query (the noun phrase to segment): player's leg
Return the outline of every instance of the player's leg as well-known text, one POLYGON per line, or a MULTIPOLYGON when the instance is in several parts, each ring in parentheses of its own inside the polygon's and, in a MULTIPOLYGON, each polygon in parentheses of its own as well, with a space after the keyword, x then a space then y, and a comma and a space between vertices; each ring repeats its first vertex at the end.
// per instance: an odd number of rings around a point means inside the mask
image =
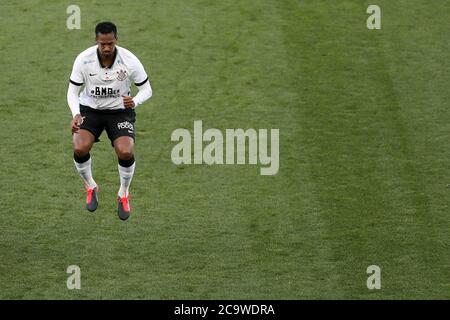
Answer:
POLYGON ((73 134, 73 146, 75 167, 80 174, 85 184, 87 194, 86 201, 86 206, 88 210, 92 212, 96 210, 98 206, 98 201, 97 194, 99 189, 92 175, 92 161, 89 153, 95 141, 99 141, 99 138, 104 128, 104 120, 102 115, 94 112, 88 107, 80 106, 80 111, 84 119, 80 126, 80 128, 77 132, 73 134))
POLYGON ((90 151, 95 141, 95 136, 87 130, 81 129, 79 131, 73 134, 73 142, 74 160, 75 166, 77 170, 82 178, 85 184, 86 188, 96 188, 97 185, 92 176, 91 162, 90 151))
POLYGON ((134 174, 135 166, 135 162, 133 150, 134 148, 134 141, 132 137, 126 136, 120 136, 114 140, 113 145, 118 158, 118 168, 120 180, 120 187, 118 193, 118 197, 119 203, 118 212, 119 216, 122 220, 126 220, 128 218, 131 211, 129 203, 129 188, 134 174))
POLYGON ((74 163, 76 168, 84 182, 87 194, 86 201, 86 206, 88 210, 92 212, 96 210, 98 206, 98 200, 97 195, 98 191, 98 187, 92 175, 92 161, 89 153, 95 141, 95 137, 89 130, 81 129, 73 135, 73 139, 74 163))
POLYGON ((135 136, 134 132, 135 114, 134 110, 125 110, 122 112, 117 113, 108 116, 108 120, 106 122, 106 130, 109 138, 114 148, 118 158, 118 168, 120 180, 120 187, 118 193, 118 214, 120 219, 127 220, 131 212, 129 201, 129 189, 133 176, 135 168, 134 149, 134 140, 135 136))

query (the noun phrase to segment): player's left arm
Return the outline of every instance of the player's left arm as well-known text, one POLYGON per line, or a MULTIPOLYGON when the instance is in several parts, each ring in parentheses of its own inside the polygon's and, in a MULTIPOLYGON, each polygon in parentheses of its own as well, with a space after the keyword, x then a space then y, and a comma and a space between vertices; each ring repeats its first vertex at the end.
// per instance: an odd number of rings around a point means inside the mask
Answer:
POLYGON ((141 104, 145 102, 147 100, 152 96, 152 89, 149 81, 147 78, 147 80, 144 84, 137 86, 139 85, 136 85, 138 89, 138 94, 132 99, 134 103, 134 107, 136 107, 141 104))
POLYGON ((124 96, 123 101, 125 108, 134 108, 141 104, 142 104, 152 96, 152 89, 146 71, 140 62, 136 57, 136 61, 135 68, 131 74, 131 80, 134 82, 138 89, 138 94, 134 97, 124 96))

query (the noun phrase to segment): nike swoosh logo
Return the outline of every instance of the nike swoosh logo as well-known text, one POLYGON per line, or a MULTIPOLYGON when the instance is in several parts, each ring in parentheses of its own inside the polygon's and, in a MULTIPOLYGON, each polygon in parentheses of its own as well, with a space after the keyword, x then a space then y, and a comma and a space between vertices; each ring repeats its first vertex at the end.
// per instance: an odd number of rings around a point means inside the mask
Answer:
POLYGON ((133 133, 133 131, 128 130, 129 133, 133 133))
POLYGON ((98 74, 95 74, 89 73, 90 76, 94 76, 98 74))

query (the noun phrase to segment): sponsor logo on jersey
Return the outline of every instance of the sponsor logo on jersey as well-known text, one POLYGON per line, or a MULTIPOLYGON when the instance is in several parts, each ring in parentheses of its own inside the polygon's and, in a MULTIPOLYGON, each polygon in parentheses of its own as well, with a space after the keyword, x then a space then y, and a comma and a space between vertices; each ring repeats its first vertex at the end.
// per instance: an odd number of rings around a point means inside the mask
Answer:
POLYGON ((106 87, 102 87, 96 86, 94 90, 91 90, 91 97, 94 98, 116 98, 120 97, 120 91, 119 89, 115 90, 111 88, 106 87))
POLYGON ((124 129, 128 129, 128 132, 131 133, 134 129, 133 124, 129 123, 131 122, 126 121, 125 122, 121 122, 117 124, 119 130, 124 129))

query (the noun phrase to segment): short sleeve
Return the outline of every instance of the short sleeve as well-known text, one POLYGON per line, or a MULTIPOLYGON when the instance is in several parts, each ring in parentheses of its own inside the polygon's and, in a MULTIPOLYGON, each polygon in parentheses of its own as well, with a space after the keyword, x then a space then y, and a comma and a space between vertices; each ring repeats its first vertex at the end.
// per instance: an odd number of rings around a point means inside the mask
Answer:
POLYGON ((148 81, 148 76, 142 64, 137 57, 134 62, 134 64, 131 76, 131 80, 133 81, 136 86, 140 86, 144 84, 148 81))
POLYGON ((83 66, 82 59, 79 57, 78 56, 75 60, 73 67, 72 72, 70 76, 70 83, 74 84, 75 85, 80 86, 84 84, 84 79, 82 69, 82 64, 83 66))

